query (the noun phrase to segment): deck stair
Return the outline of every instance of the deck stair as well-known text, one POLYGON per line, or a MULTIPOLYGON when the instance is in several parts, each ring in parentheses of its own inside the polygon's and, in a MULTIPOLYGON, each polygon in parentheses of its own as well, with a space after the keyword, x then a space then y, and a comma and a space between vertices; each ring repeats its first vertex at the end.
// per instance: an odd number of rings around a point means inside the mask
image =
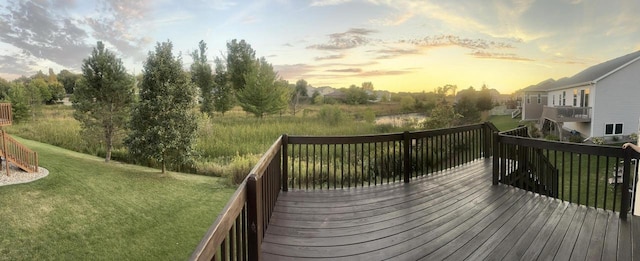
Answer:
POLYGON ((32 173, 38 171, 38 156, 36 152, 28 148, 7 134, 1 127, 12 125, 12 108, 10 103, 0 103, 0 153, 7 163, 6 166, 7 173, 9 176, 9 167, 11 164, 27 172, 32 173))

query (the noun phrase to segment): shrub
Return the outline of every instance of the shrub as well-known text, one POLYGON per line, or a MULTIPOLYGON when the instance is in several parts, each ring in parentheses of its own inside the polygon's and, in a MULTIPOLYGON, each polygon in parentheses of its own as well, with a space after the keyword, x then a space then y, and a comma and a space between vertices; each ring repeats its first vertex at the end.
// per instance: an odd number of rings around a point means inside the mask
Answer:
POLYGON ((364 113, 364 120, 367 122, 372 124, 375 123, 376 116, 374 112, 371 109, 367 109, 364 113))
POLYGON ((575 143, 582 143, 583 139, 580 135, 573 135, 569 137, 569 141, 575 143))
POLYGON ((346 119, 346 117, 340 109, 336 107, 332 106, 326 106, 322 107, 318 115, 319 119, 329 125, 337 125, 342 122, 346 119))
POLYGON ((595 144, 600 145, 604 144, 604 139, 601 137, 595 137, 590 140, 595 144))
POLYGON ((555 141, 559 141, 559 137, 554 135, 550 135, 552 134, 545 136, 544 139, 547 140, 555 141))
POLYGON ((619 141, 620 138, 617 136, 613 136, 612 139, 612 141, 616 142, 619 141))
POLYGON ((638 134, 634 132, 635 133, 631 133, 629 136, 629 138, 635 141, 638 139, 638 134))

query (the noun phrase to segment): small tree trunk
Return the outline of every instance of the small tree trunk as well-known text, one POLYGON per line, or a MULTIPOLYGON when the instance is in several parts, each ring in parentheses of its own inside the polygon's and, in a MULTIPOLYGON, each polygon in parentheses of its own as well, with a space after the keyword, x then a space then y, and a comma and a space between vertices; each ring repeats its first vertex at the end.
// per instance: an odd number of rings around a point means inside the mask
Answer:
POLYGON ((161 173, 164 174, 165 174, 166 170, 165 157, 165 153, 163 150, 162 154, 161 167, 161 173))

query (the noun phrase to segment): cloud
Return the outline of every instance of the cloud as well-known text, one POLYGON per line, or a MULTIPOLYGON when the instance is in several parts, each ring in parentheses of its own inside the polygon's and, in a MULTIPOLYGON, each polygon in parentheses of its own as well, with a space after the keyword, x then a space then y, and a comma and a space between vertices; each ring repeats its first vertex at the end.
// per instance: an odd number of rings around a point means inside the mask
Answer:
POLYGON ((58 64, 68 67, 77 67, 81 62, 85 55, 90 52, 90 47, 85 42, 88 36, 87 32, 78 26, 79 22, 53 12, 52 6, 48 2, 22 1, 18 3, 9 3, 3 8, 4 12, 0 17, 0 41, 11 45, 22 50, 26 54, 42 59, 47 59, 53 61, 58 64))
POLYGON ((102 40, 111 44, 120 52, 126 56, 132 57, 136 60, 143 59, 145 55, 142 47, 151 43, 145 35, 145 31, 149 29, 133 26, 138 22, 147 20, 151 2, 150 0, 131 1, 127 0, 106 0, 97 10, 101 15, 97 17, 87 17, 86 22, 93 30, 93 37, 99 40, 102 40))
POLYGON ((214 1, 208 0, 200 0, 200 3, 205 5, 212 9, 217 10, 226 10, 232 7, 237 5, 237 3, 233 1, 221 0, 212 0, 214 1))
POLYGON ((315 61, 331 60, 335 60, 340 59, 345 57, 345 55, 343 54, 336 54, 334 55, 330 55, 318 57, 315 57, 315 61))
POLYGON ((23 55, 17 54, 11 55, 0 55, 0 71, 7 74, 22 75, 33 70, 30 66, 34 65, 33 62, 27 62, 26 55, 22 54, 23 55))
POLYGON ((306 47, 310 49, 329 50, 337 50, 350 49, 354 48, 368 44, 372 40, 366 36, 378 31, 368 29, 360 28, 352 28, 345 32, 339 33, 329 34, 329 43, 312 45, 306 47))
POLYGON ((408 43, 423 47, 435 47, 458 46, 470 49, 511 49, 515 47, 510 43, 504 42, 490 41, 482 39, 478 39, 462 38, 458 36, 452 35, 438 35, 436 36, 429 36, 419 39, 409 40, 408 43))
POLYGON ((390 26, 395 26, 403 24, 407 21, 415 16, 414 12, 409 11, 403 13, 399 15, 388 18, 385 18, 379 19, 380 18, 370 19, 369 22, 375 25, 390 26))
POLYGON ((375 58, 380 59, 389 59, 401 56, 407 55, 411 55, 420 54, 421 52, 420 50, 413 48, 409 49, 397 48, 387 48, 385 49, 369 51, 370 52, 374 52, 379 54, 379 56, 375 58))
POLYGON ((351 0, 313 0, 310 6, 316 6, 320 7, 325 6, 329 6, 338 5, 346 3, 351 2, 351 0))
POLYGON ((534 61, 533 59, 525 58, 512 53, 495 53, 483 51, 476 51, 469 54, 470 55, 476 58, 487 59, 507 60, 520 61, 534 61))
POLYGON ((383 76, 402 75, 412 73, 412 71, 406 70, 376 70, 372 71, 368 71, 364 72, 358 74, 358 76, 383 76))
POLYGON ((358 73, 362 72, 362 69, 358 68, 347 68, 345 69, 330 69, 325 71, 328 72, 345 73, 358 73))
POLYGON ((296 79, 304 77, 306 74, 314 70, 315 70, 315 66, 304 64, 284 64, 282 65, 274 65, 274 70, 279 73, 277 74, 280 76, 284 79, 296 79))

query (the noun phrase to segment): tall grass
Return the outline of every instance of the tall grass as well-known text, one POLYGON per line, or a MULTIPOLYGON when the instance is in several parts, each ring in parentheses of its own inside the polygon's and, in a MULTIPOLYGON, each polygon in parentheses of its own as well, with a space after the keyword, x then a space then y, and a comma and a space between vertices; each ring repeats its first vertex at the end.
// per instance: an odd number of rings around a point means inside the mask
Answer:
MULTIPOLYGON (((318 110, 309 110, 305 113, 296 116, 288 115, 276 115, 259 119, 247 114, 236 108, 224 115, 218 114, 212 117, 202 114, 198 118, 198 129, 196 141, 194 147, 196 156, 195 163, 189 171, 212 176, 225 176, 232 180, 238 179, 239 172, 246 174, 264 151, 282 134, 297 135, 351 135, 381 133, 401 130, 387 126, 377 126, 363 120, 356 120, 356 115, 344 111, 340 105, 344 117, 336 124, 326 122, 318 117, 321 106, 311 107, 318 110)), ((9 127, 7 132, 21 137, 54 145, 75 151, 103 157, 105 149, 98 136, 94 135, 88 139, 81 134, 80 123, 73 118, 73 109, 69 106, 56 105, 43 107, 40 113, 28 121, 9 127)), ((122 145, 123 135, 116 140, 112 158, 119 161, 130 162, 126 149, 122 145)), ((355 106, 351 110, 358 113, 370 110, 370 106, 355 106)))

